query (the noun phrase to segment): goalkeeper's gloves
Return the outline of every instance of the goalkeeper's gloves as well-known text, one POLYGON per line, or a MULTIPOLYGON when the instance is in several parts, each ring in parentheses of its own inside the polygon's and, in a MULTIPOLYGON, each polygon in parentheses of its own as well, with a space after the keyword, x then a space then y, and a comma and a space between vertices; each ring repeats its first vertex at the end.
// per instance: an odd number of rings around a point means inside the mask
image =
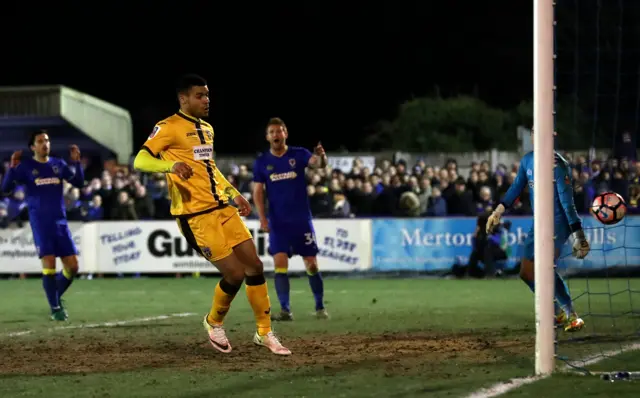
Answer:
POLYGON ((584 259, 590 251, 590 246, 585 236, 584 231, 581 229, 573 233, 574 241, 572 249, 573 255, 575 257, 578 259, 584 259))
POLYGON ((501 217, 504 212, 506 210, 504 206, 505 205, 499 204, 489 217, 487 221, 486 227, 486 231, 488 235, 489 234, 492 233, 495 228, 500 224, 501 217))

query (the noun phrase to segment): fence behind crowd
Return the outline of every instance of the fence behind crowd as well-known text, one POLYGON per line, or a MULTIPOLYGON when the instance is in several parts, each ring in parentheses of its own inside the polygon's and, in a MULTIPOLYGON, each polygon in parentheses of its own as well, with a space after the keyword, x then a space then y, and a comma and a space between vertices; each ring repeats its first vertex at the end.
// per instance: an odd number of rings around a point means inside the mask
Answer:
MULTIPOLYGON (((466 264, 472 249, 476 218, 451 218, 376 219, 322 219, 314 221, 317 243, 320 249, 319 258, 322 270, 330 272, 391 271, 414 271, 438 273, 446 272, 455 264, 466 264)), ((74 239, 80 252, 81 272, 105 274, 217 272, 214 267, 190 248, 173 221, 138 221, 134 222, 112 222, 70 223, 74 239)), ((628 216, 619 225, 604 227, 588 216, 584 218, 585 229, 593 250, 584 261, 572 259, 570 243, 566 244, 558 268, 578 271, 633 267, 640 265, 640 216, 628 216)), ((29 226, 19 229, 0 229, 0 274, 28 274, 41 272, 29 226)), ((506 217, 512 223, 506 237, 512 253, 505 267, 515 267, 522 251, 522 245, 533 223, 532 217, 506 217)), ((266 271, 274 271, 273 261, 268 254, 268 234, 259 230, 259 223, 255 220, 245 220, 253 235, 266 271)), ((293 257, 289 268, 294 272, 305 271, 301 257, 293 257)))

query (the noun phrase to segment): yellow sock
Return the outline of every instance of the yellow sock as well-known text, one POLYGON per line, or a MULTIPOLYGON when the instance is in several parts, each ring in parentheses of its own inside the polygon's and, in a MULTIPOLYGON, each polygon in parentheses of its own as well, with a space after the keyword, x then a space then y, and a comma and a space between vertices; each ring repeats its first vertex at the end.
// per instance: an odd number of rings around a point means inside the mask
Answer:
POLYGON ((245 280, 246 284, 246 290, 247 296, 254 313, 259 335, 263 336, 271 331, 271 308, 267 285, 264 275, 251 276, 247 276, 245 280))
POLYGON ((221 279, 219 283, 216 285, 211 309, 207 317, 208 322, 213 325, 221 325, 225 317, 236 294, 240 290, 240 285, 236 286, 232 285, 224 279, 221 279))
POLYGON ((75 274, 73 271, 66 268, 63 268, 62 273, 64 277, 68 280, 74 279, 73 278, 75 274))

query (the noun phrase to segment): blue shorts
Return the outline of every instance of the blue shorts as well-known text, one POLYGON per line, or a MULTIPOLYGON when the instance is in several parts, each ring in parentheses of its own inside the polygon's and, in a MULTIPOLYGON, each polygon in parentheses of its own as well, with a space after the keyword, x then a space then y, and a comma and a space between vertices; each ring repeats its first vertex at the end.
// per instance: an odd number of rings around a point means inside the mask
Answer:
POLYGON ((311 220, 303 222, 279 225, 270 225, 269 240, 269 246, 268 253, 273 256, 278 253, 287 253, 288 257, 299 255, 303 257, 315 257, 318 253, 318 247, 316 241, 314 229, 311 220))
MULTIPOLYGON (((555 248, 554 259, 557 259, 565 243, 571 234, 569 227, 565 225, 560 225, 556 224, 554 227, 555 236, 554 237, 554 246, 555 248)), ((523 258, 533 261, 534 259, 534 231, 532 227, 528 234, 527 238, 524 241, 524 247, 523 258)))
POLYGON ((45 227, 37 227, 33 229, 33 235, 34 241, 39 258, 46 256, 64 257, 76 255, 78 254, 71 232, 67 224, 56 224, 45 227))

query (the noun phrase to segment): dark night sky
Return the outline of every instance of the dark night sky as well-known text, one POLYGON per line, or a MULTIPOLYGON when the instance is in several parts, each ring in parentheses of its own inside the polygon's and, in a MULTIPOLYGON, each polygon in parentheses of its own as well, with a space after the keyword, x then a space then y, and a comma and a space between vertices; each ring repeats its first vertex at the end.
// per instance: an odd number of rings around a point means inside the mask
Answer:
POLYGON ((413 96, 425 95, 438 85, 443 93, 471 93, 475 86, 481 98, 496 106, 512 106, 532 95, 532 2, 507 0, 485 2, 448 0, 435 2, 426 0, 406 2, 347 2, 307 1, 253 6, 247 1, 232 6, 224 2, 180 2, 181 7, 152 5, 152 1, 131 1, 128 8, 106 1, 102 7, 83 2, 84 8, 60 10, 34 7, 27 13, 22 10, 3 10, 16 26, 4 26, 5 38, 0 85, 64 84, 127 108, 135 120, 136 146, 148 135, 154 123, 178 109, 172 86, 178 74, 193 71, 207 78, 212 91, 213 111, 210 120, 216 129, 216 150, 227 153, 252 152, 264 146, 263 127, 269 116, 281 116, 289 126, 292 144, 311 146, 320 139, 329 150, 342 146, 356 150, 368 126, 382 118, 392 118, 399 104, 413 96))

